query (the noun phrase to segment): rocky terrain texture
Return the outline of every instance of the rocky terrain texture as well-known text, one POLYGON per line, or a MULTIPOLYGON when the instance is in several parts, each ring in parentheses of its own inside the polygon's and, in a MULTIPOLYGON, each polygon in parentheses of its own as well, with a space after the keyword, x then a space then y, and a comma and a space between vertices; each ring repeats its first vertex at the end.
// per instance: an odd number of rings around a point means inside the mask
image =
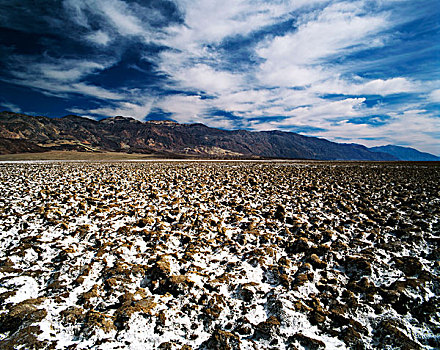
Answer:
POLYGON ((6 349, 298 349, 440 349, 440 247, 440 168, 437 164, 383 163, 231 162, 45 162, 0 164, 0 348, 6 349))
POLYGON ((134 153, 157 154, 162 157, 191 156, 218 158, 283 158, 333 160, 399 160, 395 156, 381 152, 373 152, 363 146, 355 144, 340 144, 317 138, 303 136, 295 133, 276 131, 252 132, 241 130, 230 131, 210 128, 202 124, 179 124, 172 121, 153 121, 141 122, 132 118, 118 117, 109 118, 98 121, 76 116, 68 116, 60 118, 35 117, 8 112, 0 112, 0 154, 62 150, 72 150, 88 152, 99 152, 108 151, 134 153))

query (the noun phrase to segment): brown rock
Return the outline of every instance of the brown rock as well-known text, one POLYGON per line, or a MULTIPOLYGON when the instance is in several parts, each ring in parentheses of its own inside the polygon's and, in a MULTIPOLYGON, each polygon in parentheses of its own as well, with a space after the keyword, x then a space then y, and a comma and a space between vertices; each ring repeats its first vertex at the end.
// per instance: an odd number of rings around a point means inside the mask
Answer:
POLYGON ((45 318, 47 314, 47 311, 43 309, 38 309, 36 305, 40 304, 42 301, 42 299, 28 299, 17 304, 12 306, 7 313, 0 316, 0 332, 10 332, 14 333, 17 330, 24 325, 29 325, 33 323, 38 322, 45 318))
POLYGON ((394 258, 393 261, 398 269, 405 273, 406 276, 414 276, 420 274, 423 270, 423 265, 419 260, 417 257, 405 256, 404 257, 394 258))
POLYGON ((62 322, 65 326, 70 325, 74 325, 83 322, 85 317, 83 309, 78 307, 71 306, 61 312, 60 314, 62 318, 62 322))
POLYGON ((371 264, 367 259, 363 257, 354 256, 350 256, 345 259, 345 267, 347 274, 351 275, 358 278, 365 275, 370 276, 372 272, 371 265, 371 264))
POLYGON ((204 314, 208 316, 212 319, 218 319, 220 315, 223 310, 220 306, 216 305, 211 306, 213 307, 207 307, 202 310, 204 314))
POLYGON ((280 323, 280 321, 274 316, 270 316, 267 320, 259 323, 259 324, 255 326, 255 336, 258 340, 258 338, 270 339, 272 338, 279 333, 280 323))
POLYGON ((86 314, 84 324, 82 328, 82 332, 86 335, 90 336, 95 334, 97 328, 101 329, 105 332, 108 333, 116 329, 113 321, 113 317, 93 310, 91 310, 86 314))
POLYGON ((6 338, 1 340, 0 344, 0 348, 5 350, 22 349, 31 350, 50 349, 54 349, 56 346, 56 342, 40 341, 37 336, 42 333, 42 332, 39 326, 25 326, 27 327, 22 327, 17 331, 6 338))
POLYGON ((380 344, 385 345, 389 345, 393 347, 399 348, 403 350, 415 350, 422 349, 420 345, 416 342, 408 337, 401 328, 405 327, 396 320, 392 319, 384 319, 379 325, 374 333, 376 339, 380 344))
POLYGON ((194 286, 194 282, 188 277, 184 275, 176 275, 169 278, 165 280, 160 281, 159 284, 158 292, 161 294, 169 293, 176 297, 180 294, 186 293, 194 286))
POLYGON ((128 293, 120 297, 120 301, 122 305, 118 308, 115 314, 115 324, 118 329, 123 329, 126 324, 130 319, 133 314, 138 313, 142 313, 148 315, 150 315, 152 311, 157 305, 153 300, 153 298, 147 298, 136 301, 137 300, 133 300, 133 295, 128 293))
POLYGON ((234 350, 239 349, 240 343, 240 338, 233 333, 224 331, 219 329, 215 329, 210 338, 201 345, 209 350, 234 350))
POLYGON ((172 277, 171 276, 171 270, 170 263, 168 259, 168 256, 163 256, 159 258, 159 259, 150 270, 149 273, 150 274, 152 279, 155 280, 172 277))
POLYGON ((326 262, 321 260, 316 254, 312 254, 307 260, 313 267, 318 268, 324 268, 328 265, 327 264, 326 262))
POLYGON ((362 341, 361 335, 354 328, 350 326, 346 327, 341 333, 339 337, 351 348, 349 349, 361 350, 365 349, 365 347, 362 341))
POLYGON ((295 335, 288 338, 288 342, 291 343, 298 341, 302 346, 306 347, 310 350, 317 350, 324 349, 326 348, 325 343, 321 341, 307 336, 301 333, 296 333, 295 335))

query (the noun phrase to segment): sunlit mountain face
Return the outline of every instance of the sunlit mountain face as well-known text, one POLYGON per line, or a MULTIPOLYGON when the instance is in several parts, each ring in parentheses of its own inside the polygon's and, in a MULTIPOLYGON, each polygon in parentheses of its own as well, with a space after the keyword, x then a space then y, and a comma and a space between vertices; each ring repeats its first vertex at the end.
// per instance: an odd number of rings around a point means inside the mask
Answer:
POLYGON ((157 120, 170 119, 182 123, 199 123, 223 129, 244 129, 252 131, 277 130, 298 132, 304 135, 323 137, 336 142, 359 143, 368 146, 396 145, 413 147, 421 151, 440 155, 440 76, 439 68, 440 6, 437 0, 403 1, 337 1, 311 0, 281 1, 231 0, 218 1, 206 0, 181 1, 77 0, 52 1, 0 0, 0 110, 55 117, 73 114, 99 119, 121 115, 141 120, 157 120))

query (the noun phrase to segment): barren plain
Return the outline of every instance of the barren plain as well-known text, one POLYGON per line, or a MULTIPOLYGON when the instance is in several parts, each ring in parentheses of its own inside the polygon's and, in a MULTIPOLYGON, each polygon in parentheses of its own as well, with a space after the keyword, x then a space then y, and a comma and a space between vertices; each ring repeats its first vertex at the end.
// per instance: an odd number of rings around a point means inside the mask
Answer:
POLYGON ((109 162, 28 162, 0 164, 0 349, 392 349, 440 349, 440 183, 439 163, 295 162, 109 162))

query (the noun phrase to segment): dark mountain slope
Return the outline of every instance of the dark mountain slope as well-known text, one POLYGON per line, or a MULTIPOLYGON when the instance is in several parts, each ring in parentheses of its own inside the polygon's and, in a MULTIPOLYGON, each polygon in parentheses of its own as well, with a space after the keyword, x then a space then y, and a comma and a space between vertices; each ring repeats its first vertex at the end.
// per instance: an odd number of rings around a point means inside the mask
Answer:
POLYGON ((327 160, 397 160, 394 156, 384 153, 371 151, 363 146, 355 144, 340 144, 317 138, 303 136, 295 133, 276 131, 254 132, 242 130, 228 131, 208 127, 202 124, 181 124, 170 121, 153 121, 141 122, 132 118, 114 117, 97 121, 76 116, 68 116, 60 118, 35 117, 3 111, 0 115, 0 153, 38 152, 49 150, 71 150, 100 152, 105 151, 114 151, 132 153, 153 153, 183 155, 194 155, 219 158, 228 157, 242 158, 247 157, 312 159, 327 160))
POLYGON ((421 152, 413 148, 390 145, 382 146, 369 148, 369 151, 386 153, 392 155, 397 158, 403 161, 440 161, 440 157, 438 157, 432 154, 424 152, 421 152))

